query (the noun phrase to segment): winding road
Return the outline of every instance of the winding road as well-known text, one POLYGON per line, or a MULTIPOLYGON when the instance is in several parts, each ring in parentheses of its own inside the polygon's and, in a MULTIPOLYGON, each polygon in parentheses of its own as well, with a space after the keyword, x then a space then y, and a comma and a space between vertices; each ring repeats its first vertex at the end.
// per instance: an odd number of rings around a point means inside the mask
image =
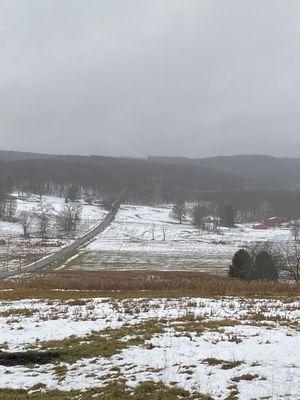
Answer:
POLYGON ((55 253, 45 257, 22 268, 21 271, 19 270, 4 272, 0 272, 0 278, 5 278, 25 273, 32 272, 45 268, 52 264, 54 262, 58 261, 67 256, 73 252, 80 247, 86 244, 95 237, 107 229, 114 219, 119 209, 120 205, 120 200, 114 203, 112 210, 107 214, 102 222, 96 227, 83 236, 77 239, 72 243, 70 245, 66 246, 55 253))

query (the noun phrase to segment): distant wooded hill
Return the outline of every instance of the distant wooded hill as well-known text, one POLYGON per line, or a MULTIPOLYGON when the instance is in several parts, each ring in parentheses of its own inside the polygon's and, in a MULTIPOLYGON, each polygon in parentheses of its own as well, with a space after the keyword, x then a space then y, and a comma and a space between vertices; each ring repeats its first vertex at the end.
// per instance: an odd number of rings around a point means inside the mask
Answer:
POLYGON ((217 170, 213 168, 196 165, 169 164, 160 161, 150 160, 96 156, 52 155, 29 153, 0 151, 0 176, 3 182, 9 180, 12 186, 17 185, 25 185, 33 187, 46 187, 54 184, 63 185, 70 183, 76 183, 84 187, 89 187, 106 191, 118 191, 130 189, 147 184, 152 184, 154 179, 164 185, 186 189, 209 191, 214 191, 240 189, 244 187, 244 179, 234 174, 217 170))
POLYGON ((300 189, 300 158, 278 158, 265 155, 253 155, 221 156, 206 158, 162 157, 150 157, 146 159, 123 158, 92 155, 88 156, 74 155, 56 155, 26 152, 8 151, 0 150, 0 173, 2 178, 9 176, 14 181, 42 180, 41 179, 64 183, 74 181, 81 185, 97 186, 109 190, 122 190, 144 184, 148 184, 152 181, 153 177, 161 179, 164 184, 195 190, 214 190, 214 191, 250 188, 271 189, 300 189))
POLYGON ((240 220, 251 222, 259 209, 266 208, 271 215, 277 215, 288 219, 300 218, 300 190, 293 190, 300 187, 300 159, 277 158, 266 156, 247 156, 215 157, 203 159, 196 159, 161 157, 150 157, 146 159, 123 158, 99 156, 53 155, 30 153, 0 151, 0 199, 12 190, 40 194, 50 194, 66 196, 71 186, 78 186, 85 195, 112 194, 117 195, 121 192, 126 192, 126 201, 153 204, 160 202, 171 202, 180 197, 190 201, 207 200, 219 205, 228 204, 233 206, 240 220), (136 191, 146 186, 151 190, 136 191))
POLYGON ((256 186, 267 188, 300 188, 300 158, 280 158, 263 155, 238 155, 236 156, 220 156, 205 158, 194 159, 177 157, 148 157, 149 160, 168 164, 189 165, 194 165, 211 168, 228 173, 238 175, 248 181, 255 182, 256 186))

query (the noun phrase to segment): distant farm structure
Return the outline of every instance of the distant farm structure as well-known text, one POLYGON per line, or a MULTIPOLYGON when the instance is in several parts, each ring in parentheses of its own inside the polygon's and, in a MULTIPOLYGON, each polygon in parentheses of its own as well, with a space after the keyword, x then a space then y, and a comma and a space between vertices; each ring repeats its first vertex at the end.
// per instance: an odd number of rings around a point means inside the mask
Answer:
POLYGON ((253 225, 253 229, 260 230, 266 230, 270 228, 279 228, 281 227, 283 222, 281 218, 277 217, 270 217, 264 221, 264 223, 253 225))
POLYGON ((277 217, 270 217, 272 218, 268 218, 264 223, 267 227, 280 227, 282 226, 282 222, 283 222, 281 218, 277 217))

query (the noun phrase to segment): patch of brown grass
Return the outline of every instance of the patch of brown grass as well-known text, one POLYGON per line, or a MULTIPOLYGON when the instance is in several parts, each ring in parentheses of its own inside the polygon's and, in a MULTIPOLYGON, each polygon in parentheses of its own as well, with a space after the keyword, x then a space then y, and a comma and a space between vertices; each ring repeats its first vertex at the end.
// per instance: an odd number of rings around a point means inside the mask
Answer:
MULTIPOLYGON (((9 366, 13 366, 35 364, 44 364, 58 362, 64 362, 73 363, 82 358, 91 358, 99 356, 108 357, 118 353, 127 347, 141 345, 152 338, 155 334, 163 332, 163 328, 160 322, 152 320, 134 325, 126 325, 117 329, 106 329, 100 332, 94 331, 87 335, 80 337, 74 335, 61 340, 51 340, 42 342, 38 342, 36 347, 32 346, 30 350, 21 352, 6 352, 0 351, 0 365, 9 366)), ((68 370, 62 365, 55 366, 55 374, 62 379, 68 370)))
POLYGON ((0 317, 6 317, 4 318, 11 317, 21 316, 24 317, 30 317, 34 315, 34 314, 38 312, 38 310, 30 308, 22 308, 18 309, 11 308, 7 310, 0 312, 0 317))
POLYGON ((259 375, 257 374, 243 374, 245 375, 238 376, 231 378, 231 381, 235 382, 239 382, 243 380, 247 381, 251 381, 259 378, 259 375))
POLYGON ((231 361, 221 360, 214 358, 208 358, 203 360, 204 363, 207 364, 211 366, 219 366, 222 368, 220 369, 226 370, 235 368, 239 366, 244 363, 241 361, 237 361, 235 360, 231 361))
POLYGON ((49 391, 40 391, 42 387, 36 386, 31 388, 31 393, 25 390, 0 389, 0 399, 13 400, 70 400, 74 399, 89 400, 214 400, 208 395, 197 393, 192 394, 185 390, 177 387, 169 387, 160 382, 142 382, 132 389, 125 385, 124 381, 120 380, 119 381, 111 382, 106 386, 99 388, 95 388, 82 392, 78 390, 74 390, 69 392, 65 392, 57 390, 49 391))
POLYGON ((221 296, 232 295, 250 297, 258 296, 263 297, 278 297, 293 298, 300 295, 300 284, 295 284, 261 281, 248 282, 236 279, 211 275, 206 273, 175 271, 100 271, 93 272, 87 271, 71 271, 37 273, 27 277, 23 276, 12 279, 0 280, 0 299, 4 300, 28 298, 46 298, 77 299, 84 297, 108 296, 113 297, 142 297, 221 296), (2 289, 15 289, 12 291, 6 291, 2 289))
POLYGON ((87 301, 86 303, 86 300, 80 299, 76 299, 74 300, 70 300, 68 303, 68 305, 73 306, 82 306, 86 305, 87 301))
POLYGON ((191 334, 191 331, 195 333, 199 336, 205 332, 205 331, 224 332, 224 327, 229 327, 239 325, 240 323, 239 321, 230 319, 212 320, 196 320, 192 321, 188 320, 184 320, 183 318, 179 318, 173 326, 176 331, 180 334, 191 334))
POLYGON ((238 395, 239 397, 239 392, 238 388, 236 384, 232 384, 234 385, 230 385, 227 389, 231 391, 230 392, 228 396, 227 396, 225 400, 237 400, 239 399, 238 395))

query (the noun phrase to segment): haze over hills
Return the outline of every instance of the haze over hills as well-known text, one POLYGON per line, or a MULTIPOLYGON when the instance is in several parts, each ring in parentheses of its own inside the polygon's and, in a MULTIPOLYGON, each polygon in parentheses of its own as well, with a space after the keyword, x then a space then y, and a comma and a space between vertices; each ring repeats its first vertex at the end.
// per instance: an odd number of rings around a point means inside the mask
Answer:
POLYGON ((59 159, 77 161, 81 160, 86 162, 91 160, 99 162, 102 160, 114 160, 114 157, 98 156, 90 155, 92 156, 79 155, 57 154, 50 154, 30 152, 14 151, 0 150, 0 161, 14 161, 31 160, 38 159, 43 160, 48 159, 59 159))
POLYGON ((73 163, 73 171, 81 171, 81 164, 96 166, 109 177, 119 175, 119 179, 131 180, 128 176, 133 175, 139 178, 139 183, 150 180, 152 176, 161 176, 165 181, 173 184, 177 182, 186 187, 205 190, 233 188, 250 187, 272 188, 279 189, 298 189, 300 185, 300 158, 282 158, 265 155, 245 155, 219 156, 204 158, 166 157, 160 156, 150 156, 146 159, 119 157, 113 157, 97 155, 57 155, 28 152, 8 151, 0 150, 0 162, 16 163, 15 168, 29 168, 32 163, 39 164, 43 170, 45 165, 51 165, 52 172, 58 168, 66 170, 70 169, 70 163, 73 163))
POLYGON ((236 174, 221 171, 205 166, 195 165, 167 164, 163 162, 142 159, 124 158, 98 156, 56 155, 29 153, 0 151, 0 176, 9 177, 15 182, 27 181, 34 182, 59 182, 64 183, 75 182, 81 185, 100 188, 110 191, 118 191, 147 184, 152 184, 154 178, 160 180, 163 185, 169 185, 186 189, 208 191, 231 190, 245 188, 245 180, 236 174))
POLYGON ((212 168, 228 173, 239 175, 245 179, 255 182, 260 186, 264 186, 278 188, 298 188, 300 185, 300 158, 282 158, 265 155, 235 155, 231 156, 219 156, 204 158, 199 158, 195 159, 180 157, 149 157, 149 160, 173 164, 188 165, 195 165, 212 168))

